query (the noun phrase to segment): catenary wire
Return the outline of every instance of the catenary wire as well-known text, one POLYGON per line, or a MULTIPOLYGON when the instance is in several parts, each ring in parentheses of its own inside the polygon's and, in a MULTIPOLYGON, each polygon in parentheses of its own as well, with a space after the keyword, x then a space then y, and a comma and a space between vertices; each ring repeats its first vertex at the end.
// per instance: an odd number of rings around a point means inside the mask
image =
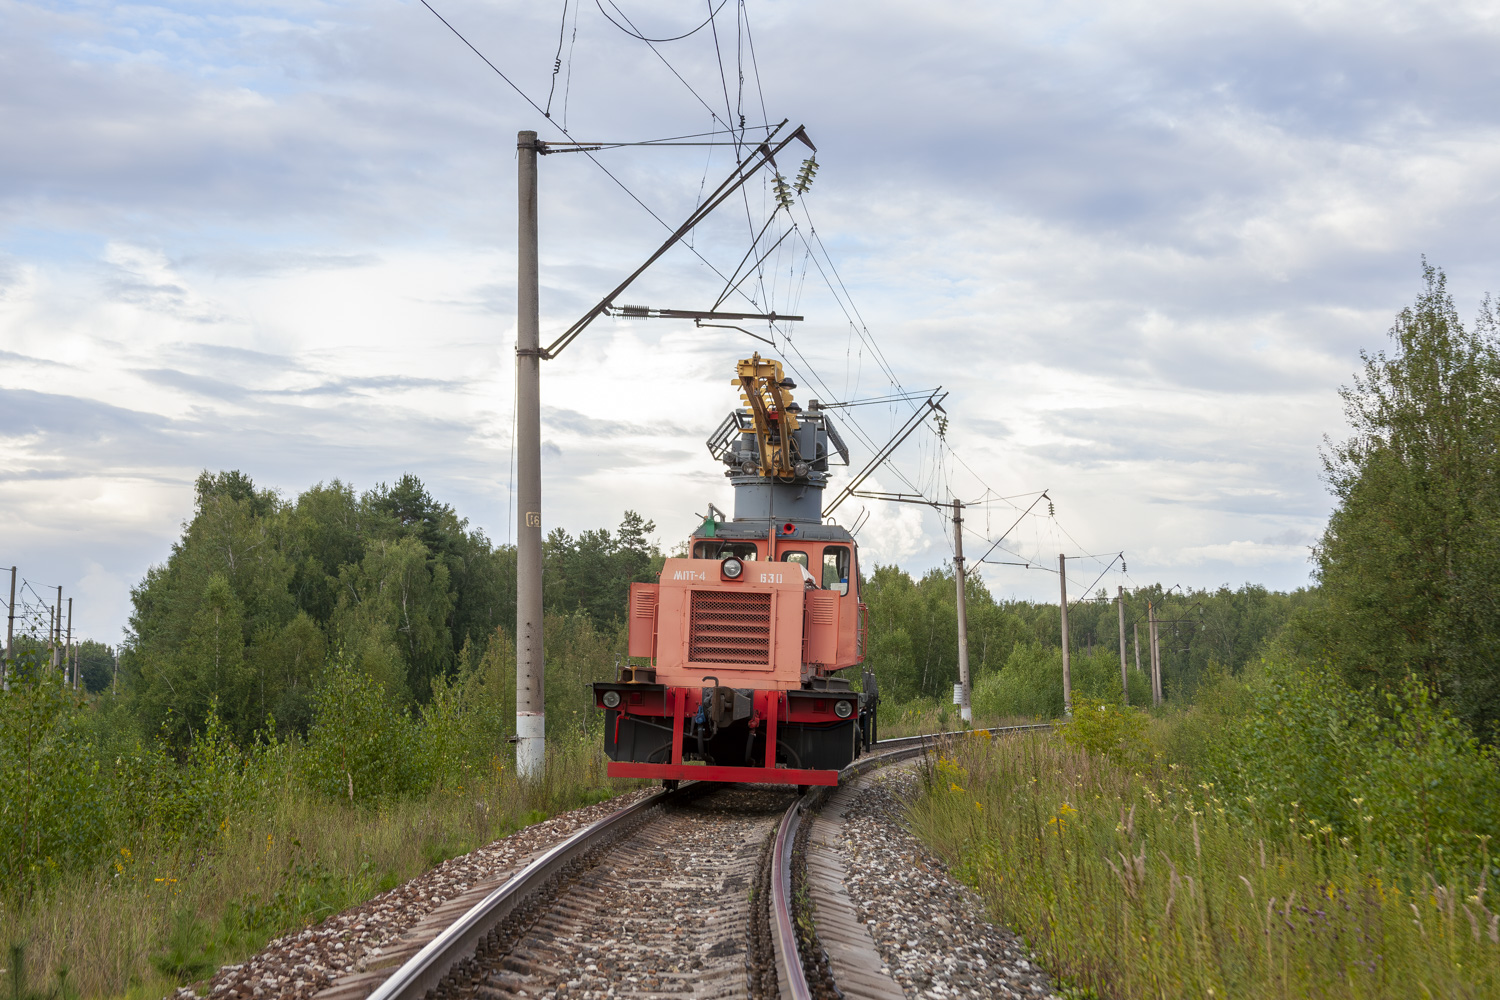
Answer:
POLYGON ((601 12, 609 22, 626 34, 641 41, 649 43, 664 43, 680 40, 691 36, 712 23, 717 14, 729 0, 721 0, 718 8, 712 8, 708 19, 689 31, 677 36, 662 38, 647 38, 636 29, 631 21, 615 3, 610 4, 626 21, 630 28, 625 27, 614 20, 604 9, 600 0, 596 0, 596 4, 601 12))
MULTIPOLYGON (((821 252, 822 260, 814 252, 810 241, 804 236, 799 236, 803 241, 813 262, 851 324, 852 329, 859 335, 862 344, 869 348, 891 383, 900 389, 902 384, 870 333, 830 255, 808 214, 809 229, 821 252), (827 260, 828 268, 826 272, 823 267, 823 260, 827 260), (830 270, 834 276, 834 281, 827 276, 830 270), (838 291, 834 290, 835 279, 838 283, 838 291)), ((547 110, 540 106, 531 98, 426 0, 422 0, 423 5, 468 48, 478 56, 529 105, 572 140, 572 136, 563 125, 552 120, 547 110)), ((584 154, 615 184, 664 228, 671 229, 670 225, 606 167, 587 149, 583 149, 584 154)), ((730 123, 723 121, 712 108, 653 45, 653 41, 637 31, 633 35, 651 46, 653 51, 675 76, 710 113, 711 119, 726 126, 725 132, 735 132, 730 123)), ((753 34, 746 18, 744 27, 751 54, 752 65, 762 108, 765 118, 764 96, 758 70, 758 63, 754 49, 753 34)), ((832 395, 831 390, 816 372, 811 364, 786 334, 782 333, 783 340, 798 356, 810 375, 817 379, 826 395, 832 395)), ((877 450, 873 441, 858 422, 851 417, 847 421, 868 447, 877 450)), ((723 273, 692 246, 688 247, 698 259, 722 278, 723 273)), ((893 465, 893 469, 901 480, 913 489, 922 492, 901 470, 893 465)), ((955 455, 968 472, 982 483, 982 479, 959 457, 955 455)), ((596 0, 596 4, 611 23, 620 26, 603 9, 602 4, 596 0)), ((629 17, 611 0, 611 4, 629 24, 629 17)), ((759 277, 763 300, 765 295, 763 270, 759 277)), ((695 30, 699 30, 713 21, 712 16, 695 30)), ((740 294, 751 301, 756 301, 741 290, 740 294)), ((1076 539, 1058 526, 1077 545, 1076 539)), ((715 16, 723 5, 722 1, 720 7, 714 10, 715 16)), ((658 143, 640 143, 640 145, 664 144, 658 143)), ((575 5, 575 39, 576 35, 576 9, 575 5)), ((952 452, 951 446, 945 446, 948 451, 952 452)), ((804 202, 804 214, 808 210, 804 202)), ((773 335, 778 332, 773 326, 773 335)))
POLYGON ((562 65, 562 50, 565 38, 570 0, 564 0, 559 32, 559 36, 550 83, 546 107, 544 115, 550 119, 550 111, 557 81, 562 65))

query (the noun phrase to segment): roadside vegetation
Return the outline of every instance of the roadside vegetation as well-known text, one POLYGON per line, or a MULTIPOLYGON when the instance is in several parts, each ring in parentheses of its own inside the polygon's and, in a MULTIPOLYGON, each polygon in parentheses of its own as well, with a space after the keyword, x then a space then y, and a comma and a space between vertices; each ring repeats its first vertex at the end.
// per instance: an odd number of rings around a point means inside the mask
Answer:
MULTIPOLYGON (((1354 435, 1323 456, 1337 507, 1314 554, 1319 587, 1294 598, 1248 662, 1217 660, 1198 672, 1169 656, 1163 668, 1192 678, 1153 713, 1121 705, 1119 684, 1086 683, 1071 715, 1050 735, 961 739, 927 771, 925 795, 911 808, 914 827, 984 896, 995 916, 1023 934, 1074 996, 1485 997, 1500 995, 1500 911, 1489 885, 1500 875, 1491 851, 1500 833, 1500 661, 1496 653, 1496 553, 1500 548, 1500 325, 1488 300, 1472 330, 1463 328, 1438 270, 1427 267, 1423 294, 1396 318, 1392 352, 1363 356, 1364 368, 1343 394, 1354 435)), ((1005 678, 1009 663, 990 692, 1009 691, 994 708, 1017 710, 1037 691, 1005 678)))
POLYGON ((1161 718, 1084 699, 1058 734, 961 739, 927 771, 925 795, 912 808, 913 827, 982 895, 995 918, 1024 936, 1048 969, 1077 997, 1489 997, 1500 991, 1500 909, 1487 885, 1497 876, 1490 852, 1500 794, 1496 757, 1414 683, 1381 713, 1321 678, 1281 665, 1267 664, 1248 684, 1227 678, 1205 692, 1205 704, 1161 718))
MULTIPOLYGON (((283 736, 270 728, 242 747, 211 708, 180 755, 167 740, 134 738, 128 708, 108 695, 87 702, 64 690, 55 675, 29 656, 21 660, 0 706, 0 880, 0 939, 16 947, 31 975, 19 994, 160 997, 256 950, 274 936, 327 917, 450 858, 565 809, 601 800, 637 783, 608 779, 594 738, 566 731, 550 740, 545 782, 519 782, 514 773, 492 677, 476 673, 455 686, 438 685, 430 702, 413 712, 392 701, 379 683, 335 658, 314 695, 307 737, 283 736)), ((17 954, 1 959, 9 988, 17 954)))

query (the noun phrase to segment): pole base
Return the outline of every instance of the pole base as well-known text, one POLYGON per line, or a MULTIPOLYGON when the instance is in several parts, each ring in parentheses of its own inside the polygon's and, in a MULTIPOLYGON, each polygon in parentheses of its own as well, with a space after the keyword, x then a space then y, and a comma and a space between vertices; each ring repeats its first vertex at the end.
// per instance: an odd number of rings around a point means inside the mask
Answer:
POLYGON ((543 777, 545 760, 545 718, 544 713, 517 714, 517 739, 516 762, 518 776, 526 780, 538 780, 543 777))

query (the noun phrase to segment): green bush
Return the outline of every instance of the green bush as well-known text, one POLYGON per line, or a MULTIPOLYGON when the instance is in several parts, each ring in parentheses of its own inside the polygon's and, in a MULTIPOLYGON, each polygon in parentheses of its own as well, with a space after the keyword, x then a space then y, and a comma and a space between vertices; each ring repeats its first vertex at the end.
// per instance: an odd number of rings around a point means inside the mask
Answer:
POLYGON ((313 699, 313 719, 302 761, 303 773, 310 787, 328 798, 343 798, 351 802, 376 802, 406 795, 427 788, 428 778, 417 759, 416 724, 408 711, 399 707, 384 685, 353 665, 340 649, 325 670, 313 699))
POLYGON ((0 700, 0 886, 0 892, 24 895, 60 872, 88 863, 106 850, 119 820, 119 803, 112 800, 92 747, 77 745, 67 738, 67 722, 78 710, 78 702, 62 685, 59 674, 43 661, 40 650, 27 650, 10 663, 10 689, 0 700))
MULTIPOLYGON (((972 697, 975 710, 987 714, 1005 717, 1055 718, 1063 715, 1062 657, 1060 648, 1031 642, 1015 644, 1000 670, 982 677, 975 684, 972 697)), ((1074 697, 1119 703, 1122 697, 1118 653, 1097 646, 1092 653, 1075 652, 1070 659, 1070 675, 1074 697)), ((1144 677, 1132 669, 1128 673, 1130 681, 1130 702, 1135 705, 1149 704, 1149 687, 1144 677)))
POLYGON ((1256 816, 1276 820, 1284 830, 1294 821, 1304 829, 1327 829, 1335 836, 1347 836, 1392 856, 1414 851, 1422 865, 1439 869, 1450 864, 1475 865, 1483 850, 1480 837, 1500 835, 1500 753, 1476 740, 1463 722, 1436 704, 1426 684, 1410 677, 1395 692, 1379 697, 1354 690, 1333 670, 1287 659, 1265 660, 1244 683, 1227 677, 1205 688, 1199 705, 1161 720, 1159 738, 1169 760, 1183 766, 1231 811, 1245 820, 1256 816))
POLYGON ((1074 699, 1073 716, 1059 729, 1064 742, 1070 746, 1108 759, 1127 768, 1144 768, 1151 762, 1152 754, 1146 738, 1147 716, 1138 710, 1080 696, 1074 699))
POLYGON ((59 675, 31 654, 17 658, 9 689, 0 702, 0 894, 23 897, 61 876, 93 865, 146 838, 174 849, 211 844, 231 811, 251 806, 259 792, 258 772, 275 743, 242 752, 210 703, 209 711, 180 760, 171 756, 163 739, 142 742, 130 718, 109 701, 96 711, 63 687, 59 675))

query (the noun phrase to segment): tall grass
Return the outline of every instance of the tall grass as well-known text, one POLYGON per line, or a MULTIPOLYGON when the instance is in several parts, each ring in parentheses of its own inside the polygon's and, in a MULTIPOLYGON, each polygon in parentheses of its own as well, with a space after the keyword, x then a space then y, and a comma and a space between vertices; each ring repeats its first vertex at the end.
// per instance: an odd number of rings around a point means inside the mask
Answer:
POLYGON ((1062 735, 1025 735, 989 740, 978 734, 959 740, 926 774, 926 791, 911 813, 916 832, 949 858, 984 897, 996 917, 1027 937, 1046 965, 1082 995, 1121 997, 1489 997, 1500 995, 1500 915, 1490 908, 1488 836, 1474 835, 1466 863, 1440 863, 1415 827, 1405 839, 1379 836, 1373 803, 1353 801, 1355 824, 1347 833, 1301 812, 1300 803, 1226 802, 1212 782, 1194 783, 1184 766, 1116 758, 1067 743, 1062 735))
POLYGON ((69 986, 87 996, 157 997, 254 952, 272 937, 340 911, 450 858, 562 810, 604 799, 634 784, 606 778, 603 758, 592 739, 550 739, 544 782, 519 782, 510 767, 477 776, 469 784, 369 805, 310 794, 290 754, 255 807, 227 815, 209 843, 193 844, 145 831, 118 846, 107 866, 50 880, 24 901, 0 902, 0 942, 24 942, 27 965, 36 972, 37 985, 66 968, 69 986))
POLYGON ((928 699, 915 699, 904 703, 882 702, 878 711, 879 726, 877 735, 881 740, 926 734, 956 731, 967 728, 989 728, 1034 722, 1032 718, 973 710, 974 721, 967 726, 962 722, 959 707, 928 699))
POLYGON ((107 698, 86 702, 61 689, 56 675, 27 660, 0 699, 0 946, 23 945, 26 965, 57 994, 158 996, 256 950, 270 938, 343 909, 434 865, 563 809, 594 802, 640 783, 608 779, 597 736, 576 725, 553 725, 544 781, 518 781, 506 737, 513 715, 499 696, 504 671, 486 663, 452 684, 435 683, 432 699, 415 713, 392 701, 382 686, 338 656, 327 666, 313 701, 313 722, 305 739, 264 732, 251 747, 237 745, 211 710, 180 755, 162 740, 142 739, 125 708, 107 698))

